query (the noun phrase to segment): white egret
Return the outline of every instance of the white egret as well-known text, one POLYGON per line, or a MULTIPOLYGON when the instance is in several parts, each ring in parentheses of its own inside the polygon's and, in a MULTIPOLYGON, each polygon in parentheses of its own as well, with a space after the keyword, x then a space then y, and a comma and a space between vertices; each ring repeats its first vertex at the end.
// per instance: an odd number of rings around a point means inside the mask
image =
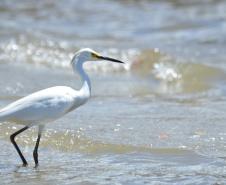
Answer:
POLYGON ((27 166, 27 162, 15 141, 16 136, 29 128, 33 126, 38 126, 38 135, 35 147, 33 152, 33 156, 35 163, 35 167, 37 167, 39 163, 38 160, 38 149, 41 136, 43 129, 45 124, 53 121, 61 117, 87 102, 90 97, 91 93, 91 85, 90 80, 88 76, 83 69, 83 64, 87 61, 106 60, 119 63, 123 63, 124 62, 111 58, 102 56, 96 52, 88 48, 86 48, 78 51, 73 58, 71 62, 72 67, 74 71, 78 72, 81 78, 83 84, 80 90, 76 91, 70 87, 64 86, 57 86, 49 88, 36 92, 18 100, 10 104, 4 108, 0 110, 0 121, 6 121, 24 125, 26 126, 11 135, 10 138, 11 141, 15 147, 23 163, 23 166, 27 166))

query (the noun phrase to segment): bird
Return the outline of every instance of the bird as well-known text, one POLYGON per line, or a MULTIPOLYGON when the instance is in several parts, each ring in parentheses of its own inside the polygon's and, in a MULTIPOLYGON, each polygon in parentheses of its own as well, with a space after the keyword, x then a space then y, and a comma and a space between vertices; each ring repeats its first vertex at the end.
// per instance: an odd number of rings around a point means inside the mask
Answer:
POLYGON ((23 155, 15 140, 15 137, 31 127, 36 126, 38 127, 38 135, 35 146, 33 152, 33 156, 35 164, 35 168, 39 166, 38 155, 38 150, 41 137, 44 128, 46 124, 54 121, 60 118, 68 113, 85 104, 91 95, 91 82, 86 72, 84 71, 83 64, 88 61, 92 61, 91 62, 100 60, 104 61, 109 61, 119 63, 125 63, 121 61, 113 58, 104 56, 93 50, 89 48, 83 48, 76 52, 74 56, 71 61, 71 64, 73 71, 78 73, 82 82, 82 86, 79 91, 67 86, 56 86, 45 89, 35 92, 16 101, 11 103, 5 107, 0 110, 0 122, 11 122, 17 124, 23 125, 23 128, 10 135, 10 140, 14 146, 22 161, 22 166, 26 166, 28 165, 27 161, 23 155))

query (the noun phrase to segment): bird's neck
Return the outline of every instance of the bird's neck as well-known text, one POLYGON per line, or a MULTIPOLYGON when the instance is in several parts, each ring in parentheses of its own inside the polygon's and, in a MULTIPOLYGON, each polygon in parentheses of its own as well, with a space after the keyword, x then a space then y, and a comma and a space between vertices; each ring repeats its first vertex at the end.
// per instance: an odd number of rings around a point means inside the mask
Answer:
POLYGON ((82 94, 88 98, 90 97, 91 93, 91 85, 90 80, 88 76, 84 70, 83 67, 83 63, 86 62, 81 59, 76 58, 74 62, 74 65, 76 65, 72 68, 76 69, 76 70, 80 76, 82 81, 82 85, 83 84, 80 90, 79 90, 81 93, 82 94))

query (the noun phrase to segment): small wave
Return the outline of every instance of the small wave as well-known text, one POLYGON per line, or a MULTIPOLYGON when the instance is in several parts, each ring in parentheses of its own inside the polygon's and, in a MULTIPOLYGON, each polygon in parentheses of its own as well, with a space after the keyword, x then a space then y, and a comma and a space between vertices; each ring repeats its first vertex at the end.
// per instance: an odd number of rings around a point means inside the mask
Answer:
MULTIPOLYGON (((121 59, 127 63, 124 65, 120 65, 108 62, 96 62, 95 65, 91 62, 86 63, 85 68, 90 71, 106 73, 121 72, 126 72, 130 74, 135 74, 144 77, 143 81, 148 80, 152 88, 156 92, 162 94, 167 93, 190 93, 207 91, 226 79, 226 75, 223 70, 215 67, 202 64, 199 61, 195 62, 190 62, 183 58, 176 58, 162 52, 157 48, 147 50, 131 49, 121 50, 114 48, 109 48, 107 49, 102 49, 100 52, 106 55, 121 59)), ((55 42, 51 40, 33 40, 32 42, 28 42, 29 39, 21 36, 17 39, 13 39, 8 42, 4 42, 0 43, 0 57, 1 61, 4 61, 18 63, 24 65, 28 64, 38 66, 45 66, 63 69, 69 69, 71 59, 78 48, 66 42, 55 42)))
POLYGON ((144 51, 139 55, 136 61, 131 65, 131 70, 137 74, 146 76, 149 78, 154 78, 156 81, 153 88, 159 93, 190 93, 207 91, 210 89, 216 87, 220 83, 226 79, 226 75, 223 70, 215 67, 203 64, 191 62, 185 60, 180 58, 175 58, 166 54, 158 52, 160 51, 155 49, 154 50, 144 51))
MULTIPOLYGON (((46 130, 43 135, 41 141, 41 147, 50 147, 61 151, 68 152, 75 151, 83 153, 92 154, 97 154, 114 153, 119 154, 123 153, 144 152, 155 154, 164 154, 171 155, 169 154, 182 155, 188 153, 190 153, 190 151, 179 148, 153 148, 149 146, 136 146, 123 144, 119 144, 107 143, 100 141, 96 141, 88 138, 78 130, 79 131, 70 130, 60 131, 50 130, 46 130)), ((30 131, 25 132, 17 137, 17 140, 20 145, 25 146, 33 147, 35 142, 37 138, 37 133, 36 129, 32 128, 28 130, 30 131)), ((10 135, 14 132, 20 128, 18 127, 0 123, 0 139, 8 139, 10 135)))

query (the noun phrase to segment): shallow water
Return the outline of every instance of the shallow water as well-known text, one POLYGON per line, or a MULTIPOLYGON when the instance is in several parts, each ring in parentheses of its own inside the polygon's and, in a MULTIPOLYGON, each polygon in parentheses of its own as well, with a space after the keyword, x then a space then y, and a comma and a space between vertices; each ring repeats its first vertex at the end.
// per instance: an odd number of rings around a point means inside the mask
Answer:
POLYGON ((226 107, 226 56, 225 52, 226 46, 226 2, 222 0, 190 1, 181 0, 161 1, 91 1, 85 0, 81 2, 77 1, 23 1, 19 2, 15 1, 0 1, 0 107, 37 90, 57 85, 67 85, 77 89, 81 86, 78 75, 74 75, 69 65, 74 52, 81 47, 90 47, 103 53, 126 61, 125 66, 106 62, 87 63, 85 67, 92 79, 92 97, 88 103, 82 107, 46 127, 41 141, 40 152, 40 166, 37 170, 33 168, 32 152, 37 135, 37 129, 33 128, 18 136, 18 141, 30 165, 26 168, 18 166, 21 162, 9 140, 9 135, 21 127, 8 123, 0 123, 0 184, 78 184, 226 184, 226 169, 225 165, 226 145, 225 111, 226 107))

